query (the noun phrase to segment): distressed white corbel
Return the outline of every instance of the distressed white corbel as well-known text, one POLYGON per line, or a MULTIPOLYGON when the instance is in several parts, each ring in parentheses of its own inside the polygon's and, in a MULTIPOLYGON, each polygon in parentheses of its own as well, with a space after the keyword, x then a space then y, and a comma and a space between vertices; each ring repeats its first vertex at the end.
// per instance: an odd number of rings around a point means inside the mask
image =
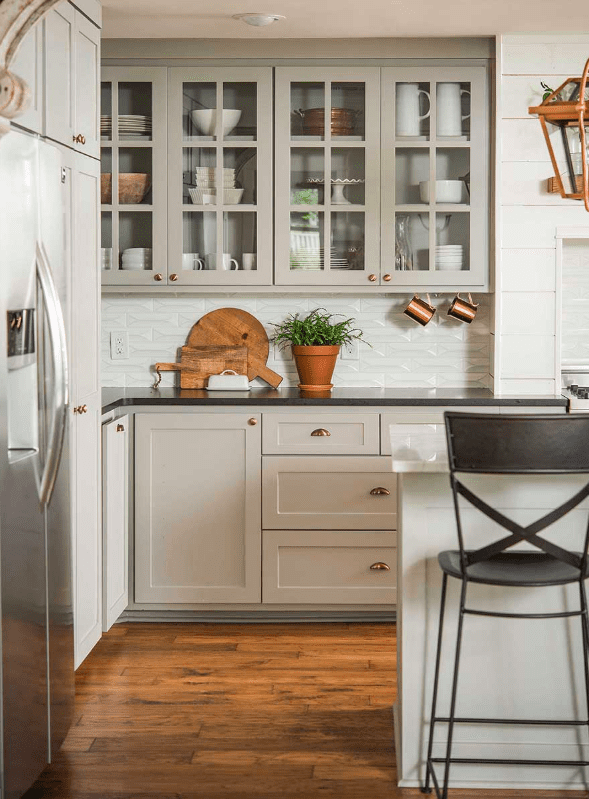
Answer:
POLYGON ((19 116, 26 111, 30 102, 30 89, 24 80, 10 72, 9 67, 14 58, 23 39, 33 25, 61 0, 0 0, 0 138, 10 131, 10 120, 19 116))

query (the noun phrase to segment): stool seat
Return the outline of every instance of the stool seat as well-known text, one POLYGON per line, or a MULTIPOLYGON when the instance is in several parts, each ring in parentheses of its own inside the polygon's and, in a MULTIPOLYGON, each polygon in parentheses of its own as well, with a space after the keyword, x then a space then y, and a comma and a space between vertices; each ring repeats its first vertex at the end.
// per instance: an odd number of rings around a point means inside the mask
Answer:
MULTIPOLYGON (((524 551, 502 552, 487 559, 468 566, 464 575, 459 550, 447 550, 439 553, 438 561, 442 571, 450 576, 472 582, 485 584, 524 587, 560 585, 579 581, 581 574, 580 569, 559 560, 545 553, 524 551)), ((584 578, 589 577, 589 562, 585 570, 584 578)), ((581 558, 583 553, 575 553, 581 558)), ((465 550, 467 555, 471 550, 465 550)))

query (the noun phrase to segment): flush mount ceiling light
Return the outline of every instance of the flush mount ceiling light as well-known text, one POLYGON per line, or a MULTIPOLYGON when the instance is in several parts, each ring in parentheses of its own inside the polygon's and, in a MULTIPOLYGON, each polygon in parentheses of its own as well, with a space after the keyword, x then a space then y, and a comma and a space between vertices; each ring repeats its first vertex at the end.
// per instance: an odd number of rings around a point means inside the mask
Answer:
POLYGON ((282 15, 274 14, 267 14, 255 12, 247 12, 249 13, 235 14, 232 18, 239 20, 251 26, 260 27, 266 26, 286 18, 282 15))
POLYGON ((589 89, 588 85, 589 65, 588 59, 581 77, 569 78, 558 89, 547 94, 540 105, 528 108, 529 113, 538 115, 540 121, 554 171, 555 177, 549 180, 548 190, 558 192, 564 198, 583 200, 586 210, 589 211, 589 150, 588 146, 589 134, 589 89), (560 129, 560 142, 556 136, 552 140, 548 125, 552 126, 552 131, 560 129))

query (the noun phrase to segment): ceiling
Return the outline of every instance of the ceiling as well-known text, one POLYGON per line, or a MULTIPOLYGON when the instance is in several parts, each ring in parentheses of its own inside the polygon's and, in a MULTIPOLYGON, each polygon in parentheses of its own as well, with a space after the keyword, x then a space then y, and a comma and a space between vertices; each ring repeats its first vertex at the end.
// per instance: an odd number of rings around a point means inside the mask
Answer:
POLYGON ((567 0, 556 6, 553 0, 421 0, 103 0, 104 37, 109 38, 177 38, 256 39, 485 36, 504 33, 553 31, 558 32, 589 31, 589 6, 585 0, 567 0), (284 14, 287 19, 263 28, 254 28, 231 18, 234 13, 253 12, 284 14))

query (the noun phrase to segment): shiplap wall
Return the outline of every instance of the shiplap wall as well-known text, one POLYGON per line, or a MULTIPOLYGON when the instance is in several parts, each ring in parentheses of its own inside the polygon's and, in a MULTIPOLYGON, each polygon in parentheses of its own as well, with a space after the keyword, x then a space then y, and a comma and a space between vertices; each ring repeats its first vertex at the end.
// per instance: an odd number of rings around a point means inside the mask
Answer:
POLYGON ((589 32, 582 34, 547 34, 505 35, 497 41, 496 234, 496 291, 492 373, 496 392, 526 394, 555 393, 560 387, 555 376, 558 369, 557 326, 559 316, 556 288, 556 227, 577 225, 589 227, 589 216, 582 204, 546 193, 546 179, 552 175, 548 152, 538 120, 528 115, 528 106, 540 104, 542 94, 541 80, 555 89, 570 76, 579 76, 589 55, 589 32))

